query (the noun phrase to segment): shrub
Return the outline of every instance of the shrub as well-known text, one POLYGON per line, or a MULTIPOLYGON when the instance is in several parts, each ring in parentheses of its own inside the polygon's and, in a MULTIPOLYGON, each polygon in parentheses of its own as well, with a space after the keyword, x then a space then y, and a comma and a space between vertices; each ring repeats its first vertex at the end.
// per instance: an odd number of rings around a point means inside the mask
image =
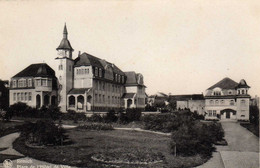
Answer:
POLYGON ((210 123, 208 124, 202 123, 198 121, 193 121, 190 125, 185 124, 181 125, 177 130, 172 133, 172 134, 171 150, 173 154, 175 150, 175 144, 177 153, 178 154, 185 156, 189 156, 197 154, 208 155, 206 156, 211 155, 212 151, 214 150, 213 145, 215 143, 222 140, 224 136, 224 132, 222 127, 220 123, 210 123))
POLYGON ((84 124, 77 127, 79 129, 94 130, 113 130, 113 128, 111 124, 103 123, 90 123, 88 124, 84 124))
POLYGON ((197 111, 194 111, 194 113, 192 113, 192 116, 197 120, 204 120, 204 115, 200 114, 199 115, 197 111))
POLYGON ((144 123, 144 129, 153 130, 155 131, 170 132, 178 129, 179 126, 183 124, 191 124, 194 119, 193 119, 189 113, 184 113, 180 112, 182 113, 168 113, 152 115, 147 115, 143 117, 142 118, 142 119, 144 123))
POLYGON ((76 123, 79 121, 85 121, 87 118, 85 114, 86 113, 78 113, 73 110, 68 110, 67 113, 62 113, 61 118, 63 120, 72 120, 76 123))
POLYGON ((104 118, 105 122, 116 122, 118 119, 119 118, 115 115, 115 111, 114 110, 110 110, 106 115, 104 118))
POLYGON ((64 140, 68 138, 67 137, 65 134, 65 130, 62 127, 58 126, 55 125, 54 122, 53 122, 49 120, 39 120, 35 123, 33 123, 29 122, 24 125, 21 132, 22 137, 23 137, 26 139, 27 143, 39 145, 62 145, 64 140))
POLYGON ((88 118, 89 121, 96 122, 103 122, 104 121, 103 116, 102 118, 100 114, 93 114, 92 116, 88 118))
POLYGON ((119 112, 118 115, 118 122, 122 124, 127 124, 128 123, 128 119, 125 113, 121 112, 119 112))
POLYGON ((176 144, 176 150, 177 154, 184 156, 191 156, 197 154, 199 154, 210 155, 213 150, 212 144, 213 144, 211 137, 207 136, 208 129, 207 125, 203 124, 199 122, 195 122, 193 126, 191 125, 181 125, 178 129, 178 130, 173 132, 172 135, 171 149, 172 153, 174 153, 175 147, 176 144))
POLYGON ((135 108, 129 108, 127 109, 126 110, 126 115, 128 122, 135 121, 139 121, 141 116, 141 109, 135 108))

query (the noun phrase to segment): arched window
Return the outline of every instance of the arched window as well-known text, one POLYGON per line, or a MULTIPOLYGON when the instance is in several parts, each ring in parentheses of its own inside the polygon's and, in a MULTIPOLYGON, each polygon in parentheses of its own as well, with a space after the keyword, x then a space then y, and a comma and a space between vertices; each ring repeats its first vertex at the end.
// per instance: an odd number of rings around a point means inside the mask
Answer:
POLYGON ((242 90, 242 94, 244 94, 244 90, 242 90))
POLYGON ((217 106, 219 104, 219 100, 216 100, 215 103, 217 106))
POLYGON ((95 76, 98 76, 98 69, 99 68, 95 67, 95 76))
POLYGON ((230 105, 234 105, 234 100, 230 100, 230 105))
POLYGON ((215 103, 214 102, 213 100, 210 100, 210 103, 211 105, 215 103))

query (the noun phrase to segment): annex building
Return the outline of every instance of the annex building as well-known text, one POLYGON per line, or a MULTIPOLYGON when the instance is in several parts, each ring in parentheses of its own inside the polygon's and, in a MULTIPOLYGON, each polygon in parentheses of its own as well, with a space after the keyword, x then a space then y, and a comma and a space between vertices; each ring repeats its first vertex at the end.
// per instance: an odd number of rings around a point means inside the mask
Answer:
POLYGON ((32 64, 11 78, 10 85, 10 94, 9 99, 11 105, 18 102, 22 102, 26 103, 30 106, 38 108, 42 106, 57 105, 61 107, 61 111, 74 110, 78 112, 97 111, 106 111, 111 109, 132 108, 137 108, 144 109, 146 96, 145 91, 146 86, 144 85, 143 74, 133 72, 135 71, 124 72, 114 64, 86 53, 79 53, 76 59, 72 59, 72 55, 74 50, 71 45, 68 39, 68 32, 65 24, 63 34, 63 38, 57 48, 57 55, 54 60, 56 64, 55 72, 51 67, 44 63, 40 64, 32 64))
POLYGON ((224 78, 224 79, 220 81, 206 90, 205 97, 205 113, 206 111, 205 119, 215 119, 220 118, 221 120, 224 119, 247 120, 249 120, 249 110, 250 96, 248 93, 249 87, 244 79, 243 79, 238 83, 229 78, 224 78))

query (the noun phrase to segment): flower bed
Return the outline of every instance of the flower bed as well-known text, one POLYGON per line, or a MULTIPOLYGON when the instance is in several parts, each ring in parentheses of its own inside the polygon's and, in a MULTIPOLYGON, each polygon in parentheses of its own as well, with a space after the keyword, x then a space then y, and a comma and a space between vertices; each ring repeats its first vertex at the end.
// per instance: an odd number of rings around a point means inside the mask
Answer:
POLYGON ((99 153, 95 154, 90 158, 93 159, 95 161, 106 163, 121 164, 140 164, 144 165, 162 162, 165 160, 164 155, 163 157, 162 153, 154 153, 139 151, 137 150, 131 153, 113 152, 99 153))

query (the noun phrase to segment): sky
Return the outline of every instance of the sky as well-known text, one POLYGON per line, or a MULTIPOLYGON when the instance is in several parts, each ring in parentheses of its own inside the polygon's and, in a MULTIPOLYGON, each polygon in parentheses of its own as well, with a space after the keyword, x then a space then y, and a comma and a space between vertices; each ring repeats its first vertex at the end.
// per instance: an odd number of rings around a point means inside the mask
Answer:
POLYGON ((70 43, 74 49, 73 58, 77 58, 79 50, 116 64, 122 71, 133 71, 143 74, 146 91, 149 95, 159 91, 174 94, 196 94, 201 93, 214 84, 226 77, 230 78, 237 82, 244 78, 251 88, 249 92, 251 96, 260 95, 260 80, 259 76, 260 68, 260 2, 256 0, 236 0, 222 1, 204 0, 138 1, 111 1, 94 0, 90 1, 0 1, 0 79, 8 80, 17 73, 33 63, 47 63, 54 69, 56 65, 54 60, 57 56, 56 49, 61 41, 64 24, 66 22, 70 43))

